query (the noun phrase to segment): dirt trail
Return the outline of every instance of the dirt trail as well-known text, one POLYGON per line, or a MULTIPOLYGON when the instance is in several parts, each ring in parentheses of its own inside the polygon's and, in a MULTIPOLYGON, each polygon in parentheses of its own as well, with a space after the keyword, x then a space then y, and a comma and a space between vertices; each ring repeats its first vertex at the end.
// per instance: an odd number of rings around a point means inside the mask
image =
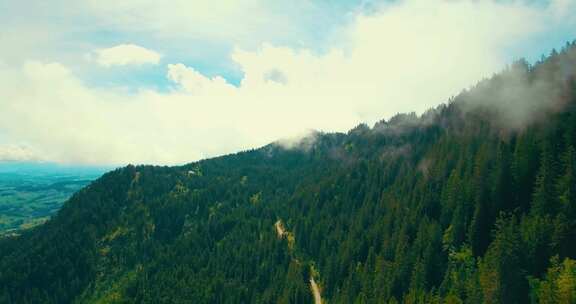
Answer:
POLYGON ((315 281, 313 277, 311 277, 310 280, 310 284, 311 288, 314 298, 314 303, 317 304, 321 304, 322 302, 322 300, 319 287, 317 283, 315 281))
MULTIPOLYGON (((281 220, 280 219, 275 222, 274 226, 278 237, 278 238, 282 238, 287 237, 288 239, 288 246, 292 251, 294 244, 294 238, 292 234, 286 230, 281 220)), ((313 276, 310 276, 310 288, 313 295, 315 304, 322 304, 322 300, 321 296, 320 289, 313 276)))
POLYGON ((278 237, 281 238, 286 234, 286 232, 283 225, 281 220, 277 220, 274 226, 275 226, 278 237))

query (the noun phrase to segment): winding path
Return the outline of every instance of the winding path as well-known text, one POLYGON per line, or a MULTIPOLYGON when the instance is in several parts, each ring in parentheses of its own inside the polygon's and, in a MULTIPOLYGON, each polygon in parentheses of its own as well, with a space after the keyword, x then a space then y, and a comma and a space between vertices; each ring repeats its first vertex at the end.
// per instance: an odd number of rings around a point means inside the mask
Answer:
MULTIPOLYGON (((311 291, 313 295, 315 304, 322 304, 322 300, 321 296, 320 289, 313 276, 311 276, 309 282, 310 280, 310 285, 311 291)), ((283 224, 281 220, 280 219, 275 222, 274 226, 278 237, 282 238, 289 234, 289 232, 285 229, 283 224)))
POLYGON ((311 288, 314 298, 314 303, 317 304, 321 304, 322 302, 322 300, 319 287, 313 277, 311 277, 310 280, 310 284, 311 288))

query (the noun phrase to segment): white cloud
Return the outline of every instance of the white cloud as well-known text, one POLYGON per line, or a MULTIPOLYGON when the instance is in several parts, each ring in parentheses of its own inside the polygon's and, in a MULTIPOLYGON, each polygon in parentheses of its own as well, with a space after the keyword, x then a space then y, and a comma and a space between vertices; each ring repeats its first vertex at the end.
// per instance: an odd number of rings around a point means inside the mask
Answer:
POLYGON ((104 49, 96 50, 93 55, 97 63, 105 67, 116 66, 133 65, 154 64, 158 64, 162 56, 156 52, 134 44, 121 44, 116 46, 104 49))
POLYGON ((196 95, 209 95, 213 94, 220 95, 230 93, 235 89, 235 87, 227 83, 223 77, 219 76, 208 78, 192 68, 186 66, 182 64, 170 64, 166 67, 168 68, 167 77, 173 82, 189 93, 196 95))
MULTIPOLYGON (((347 4, 334 5, 323 1, 295 0, 291 2, 259 0, 229 0, 207 1, 171 0, 160 1, 152 0, 87 0, 83 1, 53 0, 49 2, 38 0, 23 1, 0 1, 0 17, 2 21, 0 57, 13 66, 32 58, 40 58, 44 60, 63 62, 77 70, 90 68, 82 55, 87 53, 96 58, 93 50, 121 43, 131 42, 162 51, 164 60, 172 56, 188 62, 203 62, 207 59, 222 61, 232 47, 254 48, 264 41, 285 45, 303 45, 321 48, 331 39, 331 34, 351 16, 343 7, 356 7, 354 0, 347 4)), ((209 63, 209 65, 222 67, 224 63, 209 63)))
MULTIPOLYGON (((88 0, 82 2, 81 9, 89 11, 108 27, 127 32, 140 32, 152 33, 163 38, 174 37, 189 39, 199 39, 211 41, 232 41, 239 44, 253 45, 259 44, 262 37, 283 41, 304 39, 310 41, 310 33, 307 25, 328 22, 330 11, 323 16, 322 7, 308 0, 294 0, 287 5, 280 2, 274 2, 263 0, 231 0, 209 1, 171 0, 166 1, 144 0, 125 0, 120 2, 113 0, 88 0)), ((320 27, 313 30, 323 32, 326 27, 320 27)))
MULTIPOLYGON (((434 1, 410 0, 388 5, 377 13, 358 16, 343 33, 345 45, 320 54, 307 49, 296 49, 265 44, 260 49, 248 51, 237 49, 231 54, 232 61, 245 73, 239 86, 233 86, 220 76, 209 77, 184 64, 168 64, 166 77, 174 84, 170 92, 143 89, 135 93, 90 87, 86 84, 65 65, 58 63, 29 62, 22 67, 0 70, 0 81, 5 84, 0 91, 0 129, 10 137, 26 143, 49 160, 64 162, 111 164, 132 162, 173 164, 259 146, 281 138, 289 138, 311 129, 330 131, 344 131, 363 121, 371 123, 399 112, 412 111, 421 112, 444 101, 464 88, 500 69, 505 63, 502 50, 549 30, 550 20, 562 22, 553 6, 543 10, 517 2, 509 4, 493 1, 434 1)), ((109 62, 117 63, 132 57, 121 52, 109 62)))
POLYGON ((10 145, 0 145, 0 161, 41 161, 42 159, 37 152, 32 150, 28 147, 24 145, 8 144, 10 145))

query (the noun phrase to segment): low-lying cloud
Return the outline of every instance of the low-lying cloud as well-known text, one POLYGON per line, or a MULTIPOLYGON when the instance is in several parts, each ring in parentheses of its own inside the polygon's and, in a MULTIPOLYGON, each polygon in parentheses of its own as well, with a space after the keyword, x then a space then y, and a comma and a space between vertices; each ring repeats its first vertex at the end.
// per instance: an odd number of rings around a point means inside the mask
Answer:
MULTIPOLYGON (((173 85, 167 92, 143 87, 136 91, 94 87, 87 84, 69 67, 61 63, 47 63, 40 60, 30 61, 18 68, 0 68, 0 80, 4 84, 0 92, 0 129, 11 139, 26 143, 38 156, 28 156, 59 162, 102 164, 140 163, 177 164, 263 145, 281 138, 291 138, 310 129, 325 131, 346 131, 361 122, 373 123, 400 112, 422 112, 446 100, 477 81, 497 71, 506 64, 503 49, 522 43, 547 30, 552 23, 567 20, 565 15, 559 19, 556 4, 541 8, 517 2, 507 4, 496 1, 432 1, 410 0, 390 4, 369 15, 360 15, 341 33, 342 43, 323 53, 266 44, 254 51, 235 49, 230 58, 245 73, 239 85, 233 85, 221 76, 209 77, 182 63, 166 65, 166 77, 173 85)), ((101 62, 105 65, 127 64, 127 55, 101 62)))
POLYGON ((41 159, 38 159, 39 155, 34 151, 33 151, 28 147, 23 145, 11 144, 5 145, 0 145, 0 160, 7 161, 45 161, 41 159))
POLYGON ((551 113, 563 110, 568 102, 575 97, 574 86, 576 82, 576 52, 571 45, 568 51, 553 55, 547 61, 533 66, 524 61, 516 62, 501 73, 489 79, 482 81, 472 90, 463 93, 455 99, 463 106, 464 112, 481 110, 490 117, 492 123, 506 130, 520 130, 534 122, 544 119, 551 113))

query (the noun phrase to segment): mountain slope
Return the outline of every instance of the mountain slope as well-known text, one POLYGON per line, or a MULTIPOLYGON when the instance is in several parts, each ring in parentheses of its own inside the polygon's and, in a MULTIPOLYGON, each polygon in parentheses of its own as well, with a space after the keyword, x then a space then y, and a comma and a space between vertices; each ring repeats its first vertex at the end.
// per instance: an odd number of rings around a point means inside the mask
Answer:
POLYGON ((51 221, 18 237, 0 240, 0 303, 314 303, 310 282, 317 282, 322 299, 332 303, 462 303, 572 303, 576 297, 576 229, 576 64, 576 49, 572 43, 565 50, 532 67, 521 61, 419 118, 414 114, 398 115, 371 128, 361 125, 346 134, 314 134, 295 147, 272 144, 263 148, 176 167, 130 166, 110 172, 73 196, 51 221))

